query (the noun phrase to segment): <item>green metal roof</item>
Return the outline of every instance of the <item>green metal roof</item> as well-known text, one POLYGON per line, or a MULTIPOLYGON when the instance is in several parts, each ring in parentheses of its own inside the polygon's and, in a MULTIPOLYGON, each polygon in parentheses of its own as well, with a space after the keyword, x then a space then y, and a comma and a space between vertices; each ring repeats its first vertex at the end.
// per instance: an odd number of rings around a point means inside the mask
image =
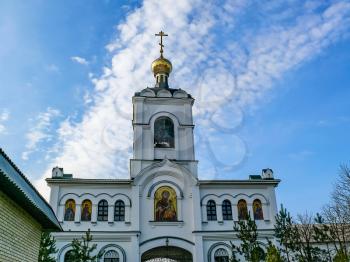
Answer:
POLYGON ((51 207, 30 182, 14 163, 10 159, 0 147, 0 190, 4 192, 10 198, 14 201, 25 210, 36 220, 41 224, 44 230, 57 231, 61 231, 62 229, 51 207))

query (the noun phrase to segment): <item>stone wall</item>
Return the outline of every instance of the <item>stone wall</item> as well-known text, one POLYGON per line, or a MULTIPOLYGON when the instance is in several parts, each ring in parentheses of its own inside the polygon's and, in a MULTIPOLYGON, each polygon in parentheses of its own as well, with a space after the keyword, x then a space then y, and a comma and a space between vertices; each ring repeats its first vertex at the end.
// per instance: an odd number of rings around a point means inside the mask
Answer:
POLYGON ((38 262, 38 257, 41 233, 41 225, 35 220, 24 210, 17 204, 1 191, 0 192, 0 262, 38 262))

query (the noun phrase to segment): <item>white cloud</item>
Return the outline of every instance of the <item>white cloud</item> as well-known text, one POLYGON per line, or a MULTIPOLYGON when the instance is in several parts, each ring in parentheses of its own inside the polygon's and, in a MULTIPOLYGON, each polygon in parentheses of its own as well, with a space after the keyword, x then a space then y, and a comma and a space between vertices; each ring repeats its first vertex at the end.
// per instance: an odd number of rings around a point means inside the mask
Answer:
POLYGON ((48 64, 50 65, 47 65, 45 69, 49 72, 58 73, 60 72, 59 67, 57 65, 53 64, 48 64))
POLYGON ((34 120, 34 124, 33 126, 26 135, 27 140, 27 144, 25 146, 25 150, 22 154, 22 160, 28 160, 30 154, 37 151, 39 149, 38 147, 41 142, 49 141, 52 137, 52 120, 56 117, 60 115, 60 113, 58 110, 48 107, 45 112, 39 113, 37 117, 34 120))
POLYGON ((315 153, 313 151, 307 150, 302 150, 302 151, 290 153, 288 156, 290 156, 288 157, 294 160, 301 161, 305 160, 310 157, 314 155, 315 153))
MULTIPOLYGON (((174 69, 170 79, 171 87, 188 90, 196 99, 194 111, 196 119, 198 133, 204 137, 210 137, 213 130, 217 134, 222 123, 215 121, 225 114, 230 114, 234 110, 243 111, 255 105, 273 85, 274 81, 282 77, 287 72, 310 60, 331 44, 343 37, 349 26, 350 2, 340 1, 317 13, 309 5, 305 10, 295 4, 294 8, 298 10, 289 21, 276 25, 275 20, 280 10, 270 16, 275 18, 268 23, 269 14, 265 14, 262 26, 250 28, 246 25, 239 29, 239 20, 250 7, 255 12, 256 7, 249 1, 204 2, 195 0, 166 1, 145 0, 142 6, 129 14, 124 22, 118 25, 118 35, 107 47, 113 56, 111 66, 105 69, 101 77, 93 79, 95 86, 94 101, 86 111, 81 122, 64 121, 59 130, 59 153, 56 159, 51 163, 45 175, 50 175, 49 170, 55 165, 63 166, 68 172, 73 172, 75 177, 128 177, 128 160, 131 156, 132 136, 131 120, 132 116, 131 96, 137 91, 154 83, 149 69, 151 61, 158 56, 157 41, 154 37, 154 33, 164 29, 169 35, 165 42, 165 56, 172 61, 174 69), (201 128, 201 123, 205 124, 205 130, 201 128)), ((278 19, 282 21, 291 17, 289 13, 278 19)), ((43 178, 37 183, 44 190, 43 178)), ((237 150, 244 154, 245 150, 237 150)))
POLYGON ((73 56, 72 58, 71 56, 71 60, 79 64, 84 65, 88 65, 89 63, 85 58, 77 56, 73 56))
POLYGON ((0 111, 0 134, 4 134, 6 133, 6 129, 5 122, 7 122, 9 118, 9 114, 10 115, 8 110, 6 109, 2 109, 4 110, 0 111))

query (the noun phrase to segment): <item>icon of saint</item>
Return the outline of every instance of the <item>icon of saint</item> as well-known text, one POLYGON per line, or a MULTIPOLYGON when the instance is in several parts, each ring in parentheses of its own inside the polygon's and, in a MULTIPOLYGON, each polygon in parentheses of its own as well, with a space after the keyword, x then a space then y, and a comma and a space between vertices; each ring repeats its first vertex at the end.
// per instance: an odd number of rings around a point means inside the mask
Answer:
POLYGON ((257 220, 263 220, 263 213, 262 208, 260 203, 255 203, 254 208, 254 219, 257 220))
POLYGON ((81 220, 84 221, 90 221, 91 219, 91 215, 89 205, 88 203, 85 203, 82 211, 82 215, 81 220))
POLYGON ((165 190, 166 191, 163 191, 161 195, 163 197, 157 202, 156 207, 156 221, 176 221, 176 212, 173 202, 172 204, 172 200, 169 199, 170 195, 169 191, 165 190))
POLYGON ((67 221, 73 221, 74 219, 75 212, 73 207, 73 203, 71 201, 70 203, 69 201, 68 206, 65 211, 65 213, 64 220, 67 221))

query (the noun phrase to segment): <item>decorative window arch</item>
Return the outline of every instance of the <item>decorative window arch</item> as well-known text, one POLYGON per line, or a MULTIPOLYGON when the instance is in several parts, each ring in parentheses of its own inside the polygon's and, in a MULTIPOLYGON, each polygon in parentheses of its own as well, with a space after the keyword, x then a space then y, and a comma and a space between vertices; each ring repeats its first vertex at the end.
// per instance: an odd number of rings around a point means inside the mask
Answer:
POLYGON ((120 260, 118 252, 117 252, 114 250, 111 250, 107 251, 104 255, 104 257, 103 262, 119 262, 120 260))
POLYGON ((122 200, 118 200, 115 202, 114 217, 114 221, 125 221, 125 204, 122 200))
POLYGON ((248 218, 248 213, 247 204, 245 200, 241 199, 242 200, 239 200, 237 205, 238 213, 238 219, 241 220, 247 220, 248 218))
POLYGON ((100 200, 98 204, 98 213, 97 220, 100 221, 108 221, 108 203, 107 201, 103 199, 104 200, 100 200))
POLYGON ((76 206, 75 201, 72 199, 68 199, 65 204, 64 221, 74 221, 75 216, 76 206))
POLYGON ((222 206, 222 210, 223 220, 232 220, 232 209, 231 202, 227 199, 223 201, 222 206))
POLYGON ((213 221, 217 220, 216 204, 214 200, 209 200, 207 203, 207 220, 209 221, 213 221))
POLYGON ((263 220, 264 218, 263 214, 262 205, 261 201, 259 199, 255 199, 253 202, 253 209, 254 219, 257 220, 263 220))
POLYGON ((223 248, 219 248, 215 251, 214 256, 214 261, 217 262, 229 262, 229 255, 226 249, 223 248))
POLYGON ((174 124, 172 120, 168 117, 164 116, 161 116, 156 119, 154 123, 154 147, 159 148, 174 148, 174 124))
POLYGON ((177 197, 176 192, 172 187, 168 186, 163 186, 158 188, 155 192, 154 197, 154 215, 155 221, 177 221, 177 197))
POLYGON ((81 221, 91 221, 92 206, 92 202, 89 200, 87 199, 83 201, 81 207, 82 208, 81 215, 81 221))

